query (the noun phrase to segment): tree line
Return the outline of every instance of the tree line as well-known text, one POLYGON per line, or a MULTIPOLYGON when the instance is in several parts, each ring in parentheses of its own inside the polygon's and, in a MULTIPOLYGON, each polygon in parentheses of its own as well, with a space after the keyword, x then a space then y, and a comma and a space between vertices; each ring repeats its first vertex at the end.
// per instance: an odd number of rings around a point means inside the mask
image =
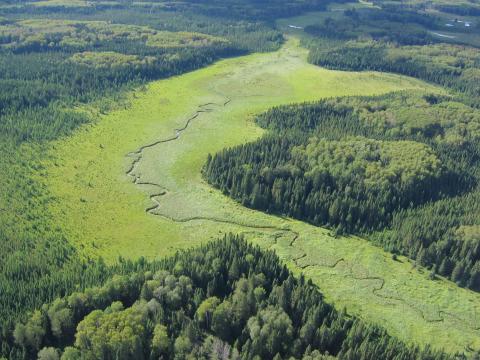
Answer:
POLYGON ((93 67, 73 62, 69 59, 78 49, 65 48, 51 49, 39 48, 0 50, 0 146, 3 155, 0 162, 2 188, 0 192, 0 276, 0 321, 2 325, 0 337, 2 354, 8 354, 8 344, 3 341, 13 322, 26 311, 66 291, 71 291, 77 285, 93 285, 99 268, 93 262, 77 259, 78 255, 61 232, 53 226, 47 208, 50 197, 41 180, 43 173, 42 161, 46 147, 45 143, 69 134, 79 126, 92 120, 87 113, 74 109, 80 104, 97 102, 100 111, 107 111, 113 102, 121 105, 123 91, 134 86, 139 86, 147 80, 174 75, 209 64, 220 56, 227 56, 238 52, 228 45, 218 44, 207 47, 164 49, 153 49, 140 42, 123 41, 111 42, 106 41, 88 45, 80 50, 110 51, 123 51, 144 57, 156 54, 156 61, 141 66, 109 67, 93 67), (91 271, 96 274, 92 279, 91 271))
POLYGON ((47 14, 51 12, 70 14, 73 12, 79 15, 84 14, 92 14, 98 11, 107 11, 111 9, 122 11, 128 11, 134 8, 143 8, 142 10, 147 12, 160 11, 196 13, 200 14, 213 18, 224 18, 253 21, 273 21, 281 17, 295 16, 308 11, 315 11, 324 10, 329 3, 345 3, 349 0, 309 0, 305 1, 297 0, 280 1, 280 0, 259 1, 253 0, 232 0, 222 1, 218 0, 208 1, 203 0, 199 1, 190 0, 181 2, 174 2, 166 4, 159 1, 154 1, 144 4, 134 4, 130 1, 119 0, 106 3, 100 0, 95 0, 88 3, 77 6, 73 6, 66 1, 64 5, 60 2, 46 6, 39 6, 26 1, 19 1, 21 10, 8 8, 4 11, 20 11, 30 14, 47 14))
POLYGON ((237 236, 229 235, 198 248, 178 253, 173 257, 154 263, 144 263, 127 275, 112 277, 99 287, 90 288, 55 300, 34 311, 26 321, 17 323, 13 336, 18 347, 18 357, 37 355, 39 359, 279 359, 449 359, 454 358, 441 352, 408 345, 389 335, 382 328, 370 325, 343 311, 337 311, 325 301, 318 288, 302 277, 296 279, 271 251, 264 252, 237 236))

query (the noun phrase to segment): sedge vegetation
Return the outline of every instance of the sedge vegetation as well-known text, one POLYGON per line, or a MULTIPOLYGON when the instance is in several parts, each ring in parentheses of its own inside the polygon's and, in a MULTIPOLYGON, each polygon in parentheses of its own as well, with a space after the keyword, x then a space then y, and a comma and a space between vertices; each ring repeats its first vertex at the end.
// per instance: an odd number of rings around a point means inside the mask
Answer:
MULTIPOLYGON (((394 252, 400 252, 431 268, 433 278, 438 273, 450 278, 458 284, 480 291, 478 239, 478 134, 478 103, 479 47, 478 5, 474 2, 460 2, 453 4, 446 1, 433 2, 411 1, 400 4, 390 1, 375 1, 373 6, 353 6, 347 3, 342 12, 333 7, 314 16, 299 17, 297 22, 304 26, 303 42, 311 49, 309 61, 332 69, 389 71, 409 75, 442 85, 455 91, 454 99, 447 101, 430 96, 419 102, 405 97, 396 100, 389 98, 387 103, 370 99, 367 112, 356 108, 356 115, 364 128, 366 123, 369 127, 359 132, 353 128, 348 133, 380 139, 411 140, 419 141, 431 147, 448 173, 442 182, 447 188, 431 182, 428 187, 442 193, 437 199, 433 193, 424 205, 422 192, 406 206, 400 206, 385 223, 384 213, 389 212, 383 204, 376 212, 377 220, 383 223, 376 229, 370 229, 372 239, 394 252), (426 101, 431 105, 420 105, 426 101), (405 104, 399 106, 399 100, 405 104)), ((321 215, 323 222, 338 227, 338 220, 331 202, 328 215, 321 215)), ((350 206, 345 214, 352 222, 355 217, 350 206)), ((399 200, 395 193, 388 190, 394 201, 386 201, 392 205, 399 200)), ((352 231, 351 225, 342 224, 340 230, 352 231)), ((354 227, 354 231, 366 232, 365 226, 354 227)), ((303 199, 298 202, 307 204, 309 199, 303 199)), ((303 176, 309 176, 310 172, 306 169, 303 176)), ((365 107, 357 102, 354 107, 365 107)), ((309 221, 316 221, 311 214, 309 221)), ((361 200, 357 195, 355 202, 361 200)), ((377 199, 379 205, 383 200, 377 199)))
POLYGON ((1 84, 3 106, 1 110, 1 133, 19 142, 51 140, 66 133, 87 120, 85 114, 71 110, 78 103, 91 102, 109 94, 117 94, 123 87, 151 79, 173 75, 210 63, 217 57, 236 53, 226 40, 202 34, 159 32, 144 27, 115 25, 99 22, 56 22, 35 20, 6 25, 0 30, 5 38, 1 49, 2 55, 0 62, 3 78, 1 84))
POLYGON ((444 44, 403 46, 398 48, 373 41, 353 41, 339 47, 335 47, 327 51, 315 50, 311 52, 310 59, 313 63, 335 69, 354 70, 372 70, 394 72, 416 77, 448 87, 463 93, 467 93, 472 99, 472 104, 476 104, 473 99, 479 96, 478 79, 480 74, 478 49, 461 47, 457 45, 444 44))
POLYGON ((3 156, 0 162, 2 182, 0 219, 1 223, 1 272, 2 286, 1 299, 2 337, 7 335, 12 316, 54 295, 83 284, 89 276, 87 271, 78 271, 86 266, 45 209, 51 197, 41 182, 44 173, 41 163, 47 141, 57 139, 70 133, 79 126, 92 120, 90 114, 75 107, 79 104, 96 101, 101 112, 107 111, 124 88, 138 84, 147 79, 171 75, 204 65, 219 56, 228 55, 228 41, 191 33, 168 33, 122 26, 121 31, 105 23, 82 24, 65 22, 65 27, 43 21, 3 25, 2 30, 3 37, 0 61, 1 74, 0 87, 2 107, 0 111, 0 137, 3 156), (153 37, 145 38, 141 31, 150 31, 153 37), (111 94, 110 101, 100 100, 111 94), (101 39, 91 40, 94 34, 101 39), (160 39, 165 35, 163 48, 160 39), (65 39, 72 47, 62 43, 65 39), (60 268, 65 270, 60 273, 56 272, 60 268), (123 51, 127 47, 131 53, 123 51))
POLYGON ((44 179, 54 199, 48 204, 57 222, 77 249, 92 256, 103 256, 108 263, 114 263, 119 255, 133 259, 143 255, 151 259, 170 254, 176 249, 194 246, 215 239, 220 232, 242 233, 248 240, 276 251, 294 272, 303 272, 321 288, 327 300, 340 309, 344 307, 366 321, 382 325, 390 333, 408 343, 467 354, 480 347, 476 313, 480 311, 477 294, 444 280, 430 281, 423 268, 413 269, 409 260, 398 254, 398 261, 392 260, 392 255, 356 236, 334 238, 327 229, 249 209, 214 190, 201 178, 201 170, 209 153, 214 154, 227 147, 255 140, 264 132, 254 123, 254 115, 281 104, 314 100, 323 97, 368 94, 373 95, 406 89, 429 93, 442 91, 419 81, 395 75, 372 73, 355 73, 326 70, 306 63, 306 52, 291 38, 280 51, 224 60, 204 69, 149 84, 145 90, 133 94, 128 107, 116 110, 100 118, 96 125, 84 127, 68 138, 55 142, 49 152, 51 160, 44 163, 48 176, 44 179), (162 143, 156 142, 173 138, 176 130, 184 128, 187 121, 200 109, 209 109, 192 120, 177 139, 162 143), (141 146, 155 144, 143 149, 135 168, 131 170, 138 153, 131 154, 141 146), (133 186, 135 175, 140 177, 133 186))

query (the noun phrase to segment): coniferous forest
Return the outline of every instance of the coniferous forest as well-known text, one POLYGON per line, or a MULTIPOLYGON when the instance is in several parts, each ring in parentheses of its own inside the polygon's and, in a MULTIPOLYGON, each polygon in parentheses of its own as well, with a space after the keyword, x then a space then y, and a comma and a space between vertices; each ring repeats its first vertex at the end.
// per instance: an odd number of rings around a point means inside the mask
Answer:
POLYGON ((325 17, 322 21, 305 27, 305 32, 310 35, 304 39, 304 43, 310 50, 309 59, 312 63, 333 69, 348 70, 369 70, 393 72, 415 77, 452 89, 462 94, 463 101, 478 107, 478 98, 480 91, 478 83, 479 65, 479 58, 477 38, 478 27, 471 29, 472 25, 469 21, 456 18, 459 14, 458 9, 463 9, 468 14, 468 8, 479 10, 478 5, 459 4, 459 6, 443 6, 437 3, 434 11, 444 11, 443 17, 437 17, 428 12, 419 4, 410 4, 406 7, 388 2, 378 1, 379 9, 347 9, 339 14, 325 17), (448 35, 443 32, 450 28, 454 29, 455 35, 448 35))

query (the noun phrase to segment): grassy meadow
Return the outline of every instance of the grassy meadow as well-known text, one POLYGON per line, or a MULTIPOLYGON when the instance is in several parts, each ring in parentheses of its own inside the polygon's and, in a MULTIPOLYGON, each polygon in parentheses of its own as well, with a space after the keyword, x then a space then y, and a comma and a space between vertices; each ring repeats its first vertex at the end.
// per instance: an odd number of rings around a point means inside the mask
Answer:
POLYGON ((396 261, 387 253, 362 239, 354 237, 333 238, 325 229, 247 209, 213 189, 202 180, 200 170, 209 153, 258 138, 263 132, 253 123, 254 115, 276 105, 346 95, 371 95, 406 89, 441 91, 425 83, 402 76, 369 72, 356 73, 327 70, 308 64, 306 51, 300 48, 297 40, 291 38, 280 51, 224 60, 204 69, 152 83, 129 95, 129 105, 105 115, 90 107, 78 110, 91 112, 98 119, 96 123, 83 126, 72 136, 53 143, 44 164, 46 176, 38 177, 48 188, 53 197, 49 207, 57 223, 83 255, 100 256, 110 263, 119 258, 160 257, 214 238, 225 232, 244 233, 248 239, 266 248, 272 248, 297 272, 303 271, 319 285, 327 298, 339 308, 346 306, 349 311, 384 326, 390 332, 407 341, 417 340, 420 345, 431 344, 451 352, 480 347, 480 294, 463 289, 443 280, 430 281, 427 274, 413 267, 407 259, 401 257, 396 261))

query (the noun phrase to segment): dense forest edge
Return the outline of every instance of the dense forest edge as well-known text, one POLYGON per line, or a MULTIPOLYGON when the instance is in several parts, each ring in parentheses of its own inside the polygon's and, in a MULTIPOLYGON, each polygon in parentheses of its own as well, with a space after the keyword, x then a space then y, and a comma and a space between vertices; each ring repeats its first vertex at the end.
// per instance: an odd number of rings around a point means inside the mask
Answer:
POLYGON ((478 9, 478 5, 464 3, 449 7, 431 3, 431 8, 427 8, 424 3, 412 1, 410 5, 386 1, 375 1, 372 7, 354 7, 347 4, 343 7, 343 11, 330 11, 325 13, 312 23, 306 24, 302 32, 303 45, 310 49, 309 62, 331 69, 357 71, 371 70, 397 73, 414 77, 443 86, 460 94, 463 102, 478 107, 480 92, 478 77, 480 73, 479 40, 480 28, 475 18, 461 16, 455 9, 465 9, 465 16, 478 16, 467 11, 468 7, 478 9))
POLYGON ((14 333, 15 340, 27 354, 37 354, 39 359, 238 359, 454 359, 448 355, 407 345, 390 336, 381 328, 369 325, 343 311, 338 311, 325 302, 319 289, 303 277, 297 278, 281 263, 274 252, 261 250, 237 236, 230 235, 195 249, 184 251, 162 261, 150 263, 140 261, 123 265, 131 270, 127 275, 110 277, 101 287, 90 288, 53 301, 33 313, 26 322, 17 324, 14 333))
POLYGON ((25 316, 25 311, 35 308, 57 296, 100 283, 110 275, 104 264, 96 259, 85 258, 78 249, 72 246, 47 211, 47 205, 52 199, 43 182, 45 171, 42 161, 49 142, 67 136, 80 126, 97 121, 101 115, 121 106, 129 106, 128 91, 141 88, 148 81, 183 73, 208 65, 220 58, 245 54, 254 51, 270 51, 278 49, 282 41, 282 35, 261 19, 245 22, 241 16, 225 18, 209 17, 197 14, 193 8, 175 12, 163 9, 121 8, 111 7, 90 9, 57 7, 37 8, 26 3, 22 8, 2 7, 0 21, 0 102, 0 147, 3 155, 0 161, 2 187, 0 191, 0 282, 2 290, 0 294, 0 353, 6 356, 10 353, 10 339, 15 319, 25 316))

